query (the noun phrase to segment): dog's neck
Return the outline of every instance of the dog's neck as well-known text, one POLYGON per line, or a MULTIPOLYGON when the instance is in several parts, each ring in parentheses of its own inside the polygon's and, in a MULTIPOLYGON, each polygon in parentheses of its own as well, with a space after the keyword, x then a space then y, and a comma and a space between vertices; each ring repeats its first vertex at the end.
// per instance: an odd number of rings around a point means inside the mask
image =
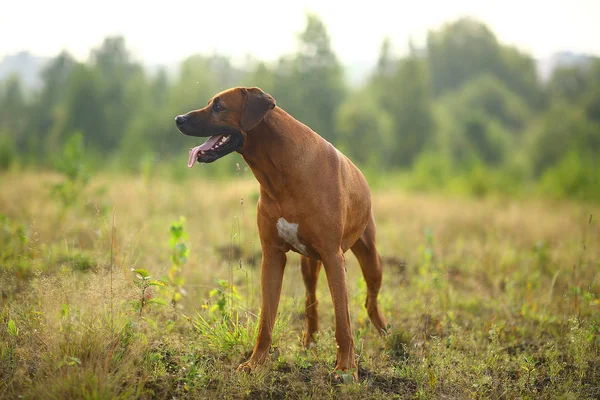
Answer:
POLYGON ((240 153, 250 168, 265 192, 274 200, 280 200, 284 187, 302 185, 309 174, 305 169, 303 174, 296 171, 303 171, 303 167, 311 165, 310 161, 319 155, 313 150, 319 147, 313 145, 324 140, 309 128, 303 125, 305 129, 291 129, 290 121, 296 121, 281 108, 275 106, 256 127, 247 132, 246 142, 240 153))

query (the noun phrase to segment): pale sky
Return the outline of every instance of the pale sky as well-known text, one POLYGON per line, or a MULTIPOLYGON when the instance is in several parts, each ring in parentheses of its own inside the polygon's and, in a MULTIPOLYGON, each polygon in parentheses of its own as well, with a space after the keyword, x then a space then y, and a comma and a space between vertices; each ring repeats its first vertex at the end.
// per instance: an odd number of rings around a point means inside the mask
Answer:
POLYGON ((82 0, 0 0, 0 56, 26 50, 38 55, 52 56, 65 48, 81 61, 87 57, 90 47, 97 46, 108 34, 122 34, 137 59, 146 63, 172 63, 194 53, 216 52, 241 59, 248 52, 259 59, 272 60, 295 49, 296 33, 302 30, 305 20, 304 11, 316 12, 326 22, 336 52, 343 63, 371 61, 376 59, 383 36, 389 35, 399 51, 403 52, 410 36, 418 44, 423 44, 426 32, 460 16, 469 15, 484 21, 502 42, 514 45, 538 58, 545 58, 558 51, 567 50, 600 55, 600 0, 570 0, 566 1, 510 0, 384 1, 380 0, 352 1, 302 0, 293 1, 277 0, 146 1, 106 0, 93 2, 82 0))

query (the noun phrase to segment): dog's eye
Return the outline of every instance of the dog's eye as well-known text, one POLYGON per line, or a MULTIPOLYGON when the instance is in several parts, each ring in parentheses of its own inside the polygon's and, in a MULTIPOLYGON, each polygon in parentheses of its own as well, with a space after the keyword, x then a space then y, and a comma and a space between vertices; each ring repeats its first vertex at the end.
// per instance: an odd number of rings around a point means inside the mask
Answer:
POLYGON ((215 112, 219 112, 225 110, 225 108, 218 102, 214 102, 212 107, 215 112))

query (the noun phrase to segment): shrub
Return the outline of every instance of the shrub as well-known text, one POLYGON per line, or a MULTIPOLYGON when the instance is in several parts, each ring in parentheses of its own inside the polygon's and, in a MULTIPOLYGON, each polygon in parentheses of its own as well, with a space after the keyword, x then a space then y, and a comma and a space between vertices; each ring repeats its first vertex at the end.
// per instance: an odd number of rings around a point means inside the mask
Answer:
POLYGON ((7 170, 11 167, 14 162, 16 158, 16 150, 15 145, 12 139, 6 135, 0 133, 0 171, 7 170))

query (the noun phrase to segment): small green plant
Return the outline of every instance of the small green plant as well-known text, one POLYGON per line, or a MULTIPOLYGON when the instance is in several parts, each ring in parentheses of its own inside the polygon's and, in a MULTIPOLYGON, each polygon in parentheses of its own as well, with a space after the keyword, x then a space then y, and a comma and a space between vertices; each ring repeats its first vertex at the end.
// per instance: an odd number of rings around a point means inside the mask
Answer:
POLYGON ((9 319, 7 327, 7 333, 8 333, 10 337, 16 338, 18 336, 19 332, 19 330, 16 324, 12 318, 10 319, 9 319))
POLYGON ((7 216, 0 214, 0 242, 2 245, 2 249, 0 249, 0 261, 4 261, 10 258, 13 258, 21 254, 26 250, 29 240, 24 229, 21 225, 14 226, 11 220, 7 216))
POLYGON ((581 321, 577 317, 573 317, 569 320, 570 330, 568 338, 568 351, 571 358, 576 376, 581 380, 585 377, 586 371, 588 370, 589 356, 591 349, 590 337, 583 326, 581 321))
POLYGON ((185 289, 183 288, 184 280, 182 273, 182 268, 187 262, 189 254, 189 250, 186 243, 188 236, 184 229, 185 217, 180 217, 178 221, 173 222, 170 228, 170 233, 169 246, 171 249, 171 267, 168 273, 169 282, 174 291, 171 298, 171 304, 175 307, 186 293, 185 289))
POLYGON ((25 230, 22 225, 15 225, 7 216, 0 214, 0 268, 12 268, 17 276, 22 277, 30 273, 30 261, 33 254, 29 245, 29 238, 25 230))
POLYGON ((134 306, 141 316, 145 307, 151 304, 163 305, 167 304, 165 300, 159 297, 154 297, 150 290, 149 290, 151 286, 155 286, 162 287, 167 286, 166 283, 161 280, 153 279, 145 269, 132 269, 132 271, 135 275, 134 283, 140 289, 139 298, 134 301, 134 306))
POLYGON ((152 277, 146 269, 132 269, 134 275, 134 283, 139 289, 139 297, 132 303, 141 316, 145 307, 151 304, 166 305, 168 304, 164 297, 170 298, 170 304, 175 308, 186 292, 183 287, 184 281, 182 274, 182 267, 186 263, 189 252, 186 242, 188 237, 183 227, 185 221, 185 217, 180 217, 180 219, 171 224, 170 233, 169 246, 171 249, 171 267, 168 273, 168 279, 156 279, 152 277), (157 297, 151 290, 151 286, 155 286, 161 288, 161 293, 163 297, 157 297))
MULTIPOLYGON (((253 333, 256 329, 256 320, 248 317, 248 313, 240 312, 242 305, 242 299, 236 286, 222 279, 216 279, 217 287, 211 290, 209 294, 211 301, 201 307, 203 311, 197 313, 197 317, 192 320, 194 326, 206 343, 207 347, 218 352, 228 352, 236 349, 242 351, 252 346, 253 342, 253 333)), ((286 323, 284 318, 279 318, 275 325, 273 334, 276 338, 282 329, 282 325, 286 323)))
POLYGON ((64 207, 70 207, 80 198, 83 191, 89 180, 89 174, 85 164, 85 151, 83 141, 83 137, 81 133, 76 133, 69 138, 64 145, 61 156, 55 162, 55 169, 64 176, 64 181, 52 185, 52 195, 59 200, 64 207))
POLYGON ((338 370, 334 371, 341 380, 341 384, 350 384, 354 382, 354 375, 353 375, 356 371, 356 369, 352 368, 346 371, 338 370))
POLYGON ((521 370, 521 376, 520 383, 523 390, 530 390, 534 389, 535 381, 537 374, 537 369, 536 362, 532 356, 523 355, 523 361, 520 366, 521 370))
POLYGON ((65 355, 63 359, 59 362, 58 361, 57 368, 59 369, 65 366, 67 366, 72 367, 81 365, 81 361, 79 358, 65 355))
POLYGON ((75 271, 86 272, 93 270, 96 266, 96 264, 90 256, 84 252, 78 249, 74 249, 67 254, 60 256, 59 257, 60 262, 65 266, 75 271))
POLYGON ((239 313, 236 313, 230 317, 224 318, 219 314, 209 309, 206 316, 199 312, 192 322, 195 328, 200 334, 207 348, 219 353, 224 352, 228 352, 234 349, 242 350, 251 347, 253 342, 253 332, 256 325, 252 320, 240 318, 239 313))
POLYGON ((217 282, 219 286, 211 291, 209 295, 212 298, 216 298, 216 303, 211 307, 211 311, 218 311, 223 318, 228 318, 232 316, 234 309, 233 302, 241 302, 241 298, 237 289, 236 286, 230 284, 226 281, 218 278, 217 282), (229 309, 226 307, 229 300, 229 309))
MULTIPOLYGON (((394 332, 390 334, 386 337, 387 351, 390 357, 396 360, 406 360, 409 356, 409 348, 411 340, 410 335, 405 331, 401 331, 399 332, 394 332)), ((388 333, 390 330, 388 327, 388 333)))

